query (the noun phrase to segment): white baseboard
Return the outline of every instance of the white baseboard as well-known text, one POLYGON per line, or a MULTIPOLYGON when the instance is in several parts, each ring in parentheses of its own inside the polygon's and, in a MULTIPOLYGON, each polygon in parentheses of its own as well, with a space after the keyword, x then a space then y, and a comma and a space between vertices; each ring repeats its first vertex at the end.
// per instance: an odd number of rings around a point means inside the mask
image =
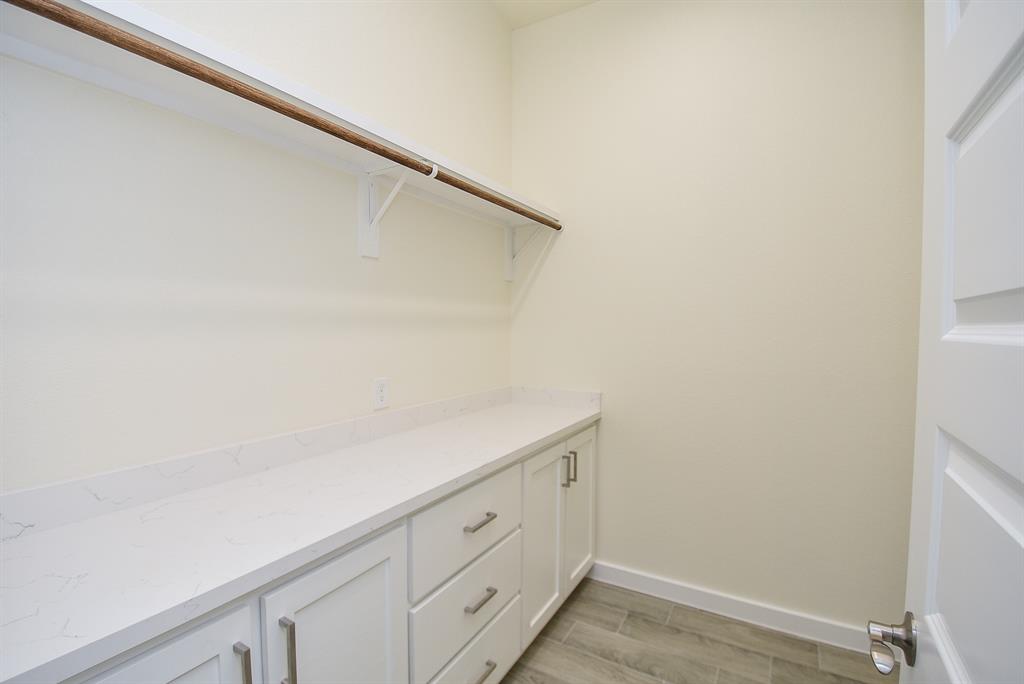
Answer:
POLYGON ((736 596, 658 576, 634 569, 599 561, 594 564, 588 576, 596 580, 739 620, 751 623, 774 630, 860 652, 866 652, 868 639, 864 628, 736 596))

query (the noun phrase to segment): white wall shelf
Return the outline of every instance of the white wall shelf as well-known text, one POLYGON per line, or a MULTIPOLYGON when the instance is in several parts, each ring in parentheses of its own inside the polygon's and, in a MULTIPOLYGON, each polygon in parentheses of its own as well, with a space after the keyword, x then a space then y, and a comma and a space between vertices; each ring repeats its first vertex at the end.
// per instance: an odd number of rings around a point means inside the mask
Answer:
POLYGON ((561 230, 556 213, 506 190, 490 180, 378 126, 305 87, 284 78, 132 3, 93 0, 59 3, 52 0, 8 0, 0 6, 0 54, 20 60, 166 108, 303 155, 359 175, 358 252, 365 256, 378 257, 379 218, 388 207, 373 197, 378 179, 387 178, 390 186, 512 229, 525 224, 561 230))

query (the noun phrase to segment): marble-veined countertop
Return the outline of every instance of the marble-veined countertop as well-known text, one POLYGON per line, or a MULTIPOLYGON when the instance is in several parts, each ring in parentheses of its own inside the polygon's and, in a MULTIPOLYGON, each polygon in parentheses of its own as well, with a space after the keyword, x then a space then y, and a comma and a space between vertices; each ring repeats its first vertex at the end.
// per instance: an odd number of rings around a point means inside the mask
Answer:
POLYGON ((598 420, 599 405, 564 406, 523 403, 506 403, 256 473, 3 542, 0 560, 0 682, 57 681, 87 669, 273 581, 420 508, 598 420))

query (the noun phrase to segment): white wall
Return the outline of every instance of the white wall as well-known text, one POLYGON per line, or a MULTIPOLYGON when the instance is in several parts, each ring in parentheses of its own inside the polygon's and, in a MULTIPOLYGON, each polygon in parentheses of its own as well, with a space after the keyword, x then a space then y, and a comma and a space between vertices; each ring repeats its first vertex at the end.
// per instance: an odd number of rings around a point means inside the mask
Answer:
MULTIPOLYGON (((371 412, 372 378, 389 376, 393 408, 502 386, 508 383, 508 287, 504 280, 502 229, 401 194, 383 221, 381 261, 355 257, 355 177, 184 117, 5 58, 2 64, 2 228, 0 232, 0 373, 0 490, 8 491, 174 457, 190 452, 313 426, 371 412)), ((472 7, 376 4, 192 3, 196 24, 256 58, 457 159, 499 175, 510 114, 508 30, 491 14, 472 7), (270 40, 259 32, 272 30, 284 36, 270 40)))
POLYGON ((512 329, 512 381, 605 391, 600 450, 599 558, 692 584, 859 626, 868 618, 900 615, 903 603, 913 425, 919 268, 922 94, 921 6, 901 3, 597 3, 514 33, 515 128, 521 190, 559 209, 566 225, 515 313, 512 329))

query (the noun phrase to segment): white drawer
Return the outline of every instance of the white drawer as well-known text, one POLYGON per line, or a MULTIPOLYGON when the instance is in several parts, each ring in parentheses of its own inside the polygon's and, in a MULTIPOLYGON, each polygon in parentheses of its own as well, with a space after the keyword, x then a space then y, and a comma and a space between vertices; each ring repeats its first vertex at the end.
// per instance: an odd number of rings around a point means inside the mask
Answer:
POLYGON ((415 602, 453 575, 521 523, 521 466, 516 465, 475 485, 412 517, 410 522, 411 544, 411 601, 415 602))
POLYGON ((411 611, 411 623, 413 682, 426 682, 432 677, 519 592, 521 576, 521 532, 517 530, 512 535, 460 573, 411 611))
POLYGON ((498 684, 518 658, 521 652, 520 636, 521 632, 521 599, 517 596, 462 650, 438 675, 430 684, 498 684))

